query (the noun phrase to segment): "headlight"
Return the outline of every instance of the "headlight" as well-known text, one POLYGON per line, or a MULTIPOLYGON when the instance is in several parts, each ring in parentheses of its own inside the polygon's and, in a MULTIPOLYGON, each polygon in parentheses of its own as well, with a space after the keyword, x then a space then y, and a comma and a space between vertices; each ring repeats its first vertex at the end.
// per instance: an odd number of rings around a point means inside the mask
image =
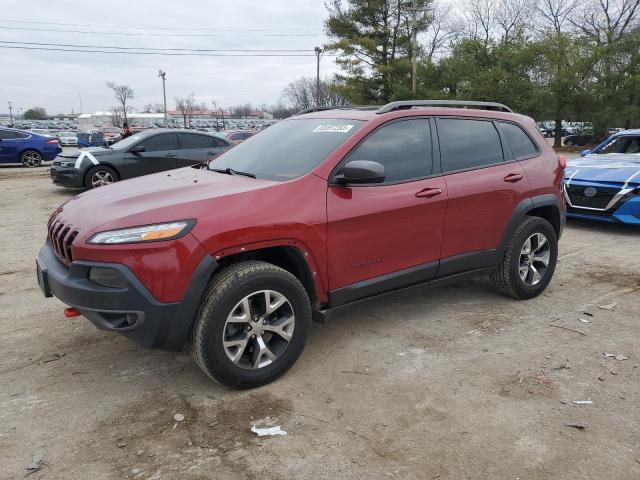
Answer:
POLYGON ((60 166, 64 168, 73 167, 75 164, 75 162, 70 162, 62 161, 64 162, 60 162, 60 166))
POLYGON ((92 244, 114 244, 137 243, 169 240, 180 238, 188 233, 195 224, 195 220, 184 220, 167 223, 142 226, 130 228, 107 231, 98 233, 93 236, 86 242, 92 244))

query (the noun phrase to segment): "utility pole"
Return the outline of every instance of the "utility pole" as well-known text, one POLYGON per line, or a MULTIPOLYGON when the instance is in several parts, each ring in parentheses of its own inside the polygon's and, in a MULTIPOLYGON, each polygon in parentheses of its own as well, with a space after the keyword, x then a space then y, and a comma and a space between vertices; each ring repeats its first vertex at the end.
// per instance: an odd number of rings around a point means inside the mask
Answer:
POLYGON ((79 93, 78 92, 79 101, 79 105, 80 109, 79 113, 83 113, 82 102, 81 94, 79 93))
POLYGON ((165 80, 166 72, 159 70, 158 75, 162 80, 163 90, 163 94, 164 116, 164 127, 167 128, 167 112, 166 99, 166 95, 165 80))
POLYGON ((412 4, 413 16, 413 21, 412 44, 412 93, 415 99, 416 93, 416 75, 417 67, 416 63, 417 61, 416 57, 417 45, 417 18, 418 20, 417 4, 416 0, 413 0, 412 4))
POLYGON ((11 101, 6 102, 8 103, 10 116, 10 124, 12 128, 13 126, 14 121, 13 123, 12 109, 12 105, 11 101))
POLYGON ((320 107, 320 58, 323 51, 321 47, 315 47, 315 49, 314 49, 317 59, 317 65, 316 86, 316 107, 320 107))

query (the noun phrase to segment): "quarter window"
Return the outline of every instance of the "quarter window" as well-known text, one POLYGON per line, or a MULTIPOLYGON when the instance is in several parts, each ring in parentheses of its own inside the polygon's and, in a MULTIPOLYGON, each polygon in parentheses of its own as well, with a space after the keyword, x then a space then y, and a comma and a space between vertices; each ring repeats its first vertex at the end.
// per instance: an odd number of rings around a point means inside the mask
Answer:
POLYGON ((157 135, 153 135, 139 143, 145 147, 145 152, 163 151, 170 150, 177 150, 176 138, 176 134, 159 134, 157 135))
POLYGON ((510 123, 500 122, 499 124, 503 134, 516 160, 525 159, 534 156, 539 152, 537 147, 526 133, 519 126, 510 123))
POLYGON ((496 129, 491 121, 459 119, 438 119, 438 133, 442 154, 443 167, 447 172, 478 168, 499 163, 504 161, 500 139, 496 129))
POLYGON ((412 119, 389 124, 378 129, 371 134, 347 157, 347 161, 352 160, 368 160, 377 162, 385 166, 385 182, 393 182, 404 181, 421 178, 430 175, 433 169, 432 164, 430 129, 428 119, 412 119))

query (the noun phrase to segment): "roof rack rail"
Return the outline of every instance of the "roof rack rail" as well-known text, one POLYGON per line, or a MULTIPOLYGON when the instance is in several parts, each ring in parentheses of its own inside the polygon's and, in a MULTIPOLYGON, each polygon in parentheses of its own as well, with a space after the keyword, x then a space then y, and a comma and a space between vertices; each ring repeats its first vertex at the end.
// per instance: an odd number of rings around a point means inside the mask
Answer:
POLYGON ((330 110, 377 110, 380 106, 355 106, 333 105, 331 106, 327 106, 311 107, 300 111, 294 114, 293 116, 303 115, 304 114, 315 112, 330 110))
POLYGON ((461 108, 469 108, 508 112, 512 113, 513 111, 508 107, 500 103, 477 101, 451 100, 408 100, 406 101, 397 101, 391 102, 379 108, 375 113, 380 114, 387 113, 396 110, 409 109, 415 107, 444 107, 451 106, 461 108))

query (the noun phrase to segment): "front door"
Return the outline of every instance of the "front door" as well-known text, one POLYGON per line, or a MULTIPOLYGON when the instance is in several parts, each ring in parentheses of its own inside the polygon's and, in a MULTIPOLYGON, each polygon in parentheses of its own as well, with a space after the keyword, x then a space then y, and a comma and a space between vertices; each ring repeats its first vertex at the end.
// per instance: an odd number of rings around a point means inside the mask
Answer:
POLYGON ((353 160, 369 160, 378 162, 385 166, 386 177, 384 183, 355 186, 330 186, 327 195, 328 226, 327 230, 328 268, 333 306, 398 288, 427 281, 435 275, 440 254, 447 198, 446 184, 439 171, 433 155, 430 119, 418 118, 391 122, 380 127, 370 134, 341 163, 353 160))
POLYGON ((144 146, 144 151, 138 152, 133 152, 129 151, 125 153, 125 166, 123 178, 131 178, 177 168, 177 133, 160 133, 146 137, 132 147, 140 146, 144 146))

